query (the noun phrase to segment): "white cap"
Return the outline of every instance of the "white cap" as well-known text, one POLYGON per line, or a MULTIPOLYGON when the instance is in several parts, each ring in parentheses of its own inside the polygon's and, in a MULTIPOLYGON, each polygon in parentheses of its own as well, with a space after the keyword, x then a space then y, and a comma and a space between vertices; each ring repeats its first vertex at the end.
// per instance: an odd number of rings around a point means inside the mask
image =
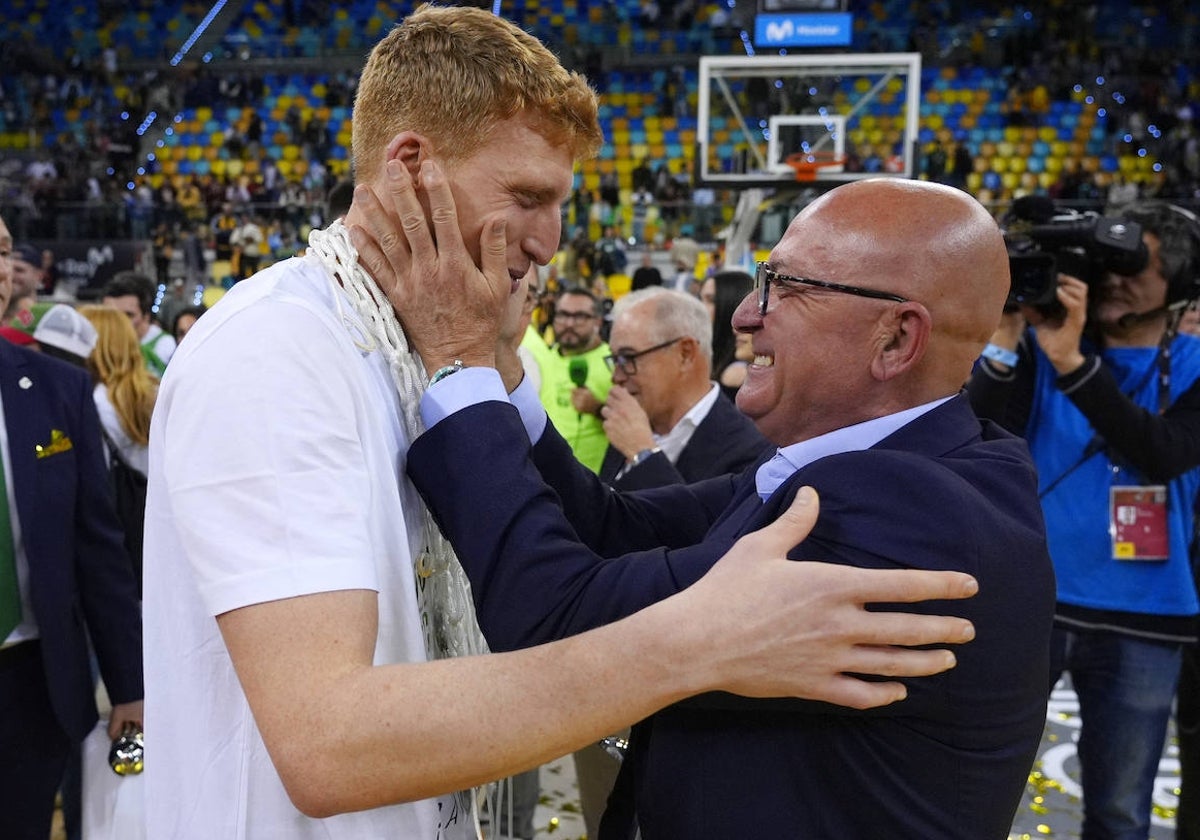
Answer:
POLYGON ((59 303, 52 306, 41 316, 33 332, 34 339, 40 344, 47 344, 85 359, 90 355, 97 341, 97 332, 94 326, 82 315, 69 305, 59 303))

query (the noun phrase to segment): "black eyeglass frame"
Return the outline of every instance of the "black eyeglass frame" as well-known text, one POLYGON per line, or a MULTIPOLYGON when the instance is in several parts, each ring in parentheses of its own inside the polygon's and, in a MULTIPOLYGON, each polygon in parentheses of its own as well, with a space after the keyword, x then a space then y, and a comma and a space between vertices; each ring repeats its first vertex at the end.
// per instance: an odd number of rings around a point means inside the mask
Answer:
POLYGON ((637 358, 668 347, 684 340, 685 336, 681 336, 634 353, 615 353, 606 356, 604 360, 610 371, 614 371, 618 366, 629 377, 637 374, 637 358))
POLYGON ((754 279, 754 287, 760 315, 766 316, 769 299, 769 289, 771 284, 787 283, 804 285, 867 298, 885 300, 900 303, 911 302, 908 298, 889 292, 827 281, 781 274, 770 267, 767 262, 758 262, 754 279))

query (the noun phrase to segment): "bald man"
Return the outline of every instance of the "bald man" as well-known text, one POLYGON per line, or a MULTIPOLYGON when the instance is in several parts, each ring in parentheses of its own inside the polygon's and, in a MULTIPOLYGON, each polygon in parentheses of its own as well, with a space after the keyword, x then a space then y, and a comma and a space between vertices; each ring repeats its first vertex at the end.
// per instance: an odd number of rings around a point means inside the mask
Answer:
MULTIPOLYGON (((409 450, 409 473, 453 543, 472 581, 481 624, 494 650, 525 646, 610 622, 696 582, 740 535, 775 519, 804 484, 821 494, 821 518, 789 557, 866 568, 967 570, 981 582, 978 596, 953 607, 975 623, 978 637, 957 650, 957 666, 945 674, 906 681, 906 700, 868 713, 806 701, 754 701, 708 694, 665 709, 636 726, 600 837, 687 838, 760 837, 981 840, 1006 838, 1043 728, 1054 584, 1036 492, 1035 471, 1023 442, 974 415, 960 388, 999 321, 1009 285, 1006 250, 996 224, 966 193, 929 183, 882 179, 844 184, 813 202, 793 221, 734 316, 734 328, 751 336, 755 357, 736 402, 777 449, 741 475, 624 494, 611 492, 577 462, 546 418, 507 345, 493 351, 498 376, 449 376, 428 390, 421 405, 428 429, 409 450)), ((423 288, 425 243, 401 250, 365 244, 359 251, 371 265, 390 265, 399 281, 392 294, 429 371, 461 358, 487 358, 481 347, 446 347, 444 321, 422 333, 423 300, 461 299, 423 288)), ((388 198, 401 208, 414 197, 401 187, 388 198)), ((392 230, 377 214, 376 242, 392 230)))

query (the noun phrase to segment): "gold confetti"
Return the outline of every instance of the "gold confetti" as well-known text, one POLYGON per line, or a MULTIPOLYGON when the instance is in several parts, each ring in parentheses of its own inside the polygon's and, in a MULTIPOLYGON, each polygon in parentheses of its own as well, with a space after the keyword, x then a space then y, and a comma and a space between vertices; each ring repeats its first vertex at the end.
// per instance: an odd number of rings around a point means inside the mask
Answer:
POLYGON ((1052 834, 1052 829, 1047 825, 1043 824, 1039 824, 1036 828, 1039 834, 1048 835, 1052 834))

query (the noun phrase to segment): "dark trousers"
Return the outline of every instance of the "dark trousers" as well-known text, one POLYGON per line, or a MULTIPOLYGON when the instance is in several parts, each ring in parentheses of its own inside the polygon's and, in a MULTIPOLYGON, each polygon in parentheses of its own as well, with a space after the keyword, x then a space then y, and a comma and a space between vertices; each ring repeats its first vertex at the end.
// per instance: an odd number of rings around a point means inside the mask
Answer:
POLYGON ((26 642, 0 651, 0 790, 6 803, 3 811, 4 837, 14 840, 46 840, 50 835, 55 796, 61 782, 71 743, 55 717, 45 679, 39 642, 26 642))
POLYGON ((1200 840, 1200 646, 1194 644, 1184 647, 1180 679, 1177 695, 1176 716, 1180 769, 1180 793, 1177 815, 1176 840, 1200 840))

